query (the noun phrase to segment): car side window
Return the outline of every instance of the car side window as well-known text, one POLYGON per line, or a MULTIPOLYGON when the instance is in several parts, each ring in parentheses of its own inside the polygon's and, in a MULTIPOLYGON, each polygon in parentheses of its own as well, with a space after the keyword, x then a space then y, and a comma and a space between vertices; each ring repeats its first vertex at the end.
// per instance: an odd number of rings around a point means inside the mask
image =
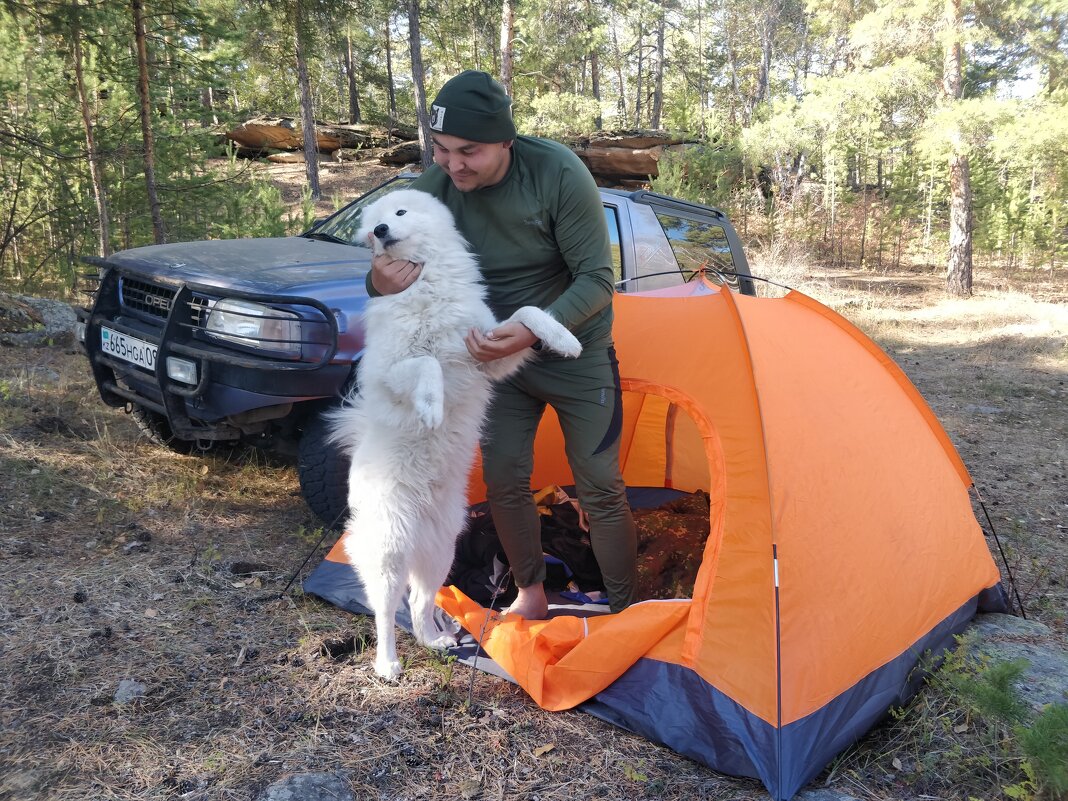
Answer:
POLYGON ((688 219, 664 213, 659 211, 656 216, 662 227, 681 270, 690 274, 704 268, 734 273, 734 261, 724 227, 713 223, 688 219))
POLYGON ((617 210, 614 206, 604 205, 605 215, 609 236, 612 261, 615 281, 621 281, 623 276, 622 267, 622 253, 620 233, 620 229, 617 210))

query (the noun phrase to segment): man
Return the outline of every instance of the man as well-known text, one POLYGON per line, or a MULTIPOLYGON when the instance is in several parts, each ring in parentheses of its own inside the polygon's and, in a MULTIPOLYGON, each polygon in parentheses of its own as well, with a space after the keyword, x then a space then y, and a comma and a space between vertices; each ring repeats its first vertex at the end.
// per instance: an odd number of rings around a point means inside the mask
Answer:
MULTIPOLYGON (((548 616, 539 516, 530 491, 534 437, 546 404, 554 406, 560 421, 580 503, 589 518, 593 549, 604 578, 613 613, 632 603, 635 583, 636 535, 619 468, 619 439, 622 414, 618 370, 611 336, 614 275, 603 208, 593 177, 570 149, 549 140, 517 136, 511 114, 511 103, 502 86, 484 72, 466 71, 445 83, 431 107, 431 125, 435 164, 414 182, 413 187, 437 196, 452 210, 459 228, 479 257, 490 305, 499 319, 506 319, 521 305, 533 305, 547 310, 574 333, 585 349, 578 359, 570 360, 544 353, 498 387, 482 438, 483 471, 492 515, 520 594, 509 610, 531 620, 548 616)), ((466 340, 470 353, 481 362, 496 359, 540 343, 521 323, 507 323, 487 333, 471 330, 466 340)), ((378 256, 367 279, 372 296, 403 291, 417 278, 422 266, 378 256)))

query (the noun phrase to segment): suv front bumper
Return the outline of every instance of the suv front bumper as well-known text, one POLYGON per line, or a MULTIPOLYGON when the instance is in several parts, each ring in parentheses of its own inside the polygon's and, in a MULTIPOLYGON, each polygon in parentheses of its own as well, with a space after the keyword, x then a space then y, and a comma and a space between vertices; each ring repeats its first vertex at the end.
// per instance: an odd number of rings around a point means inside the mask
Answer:
POLYGON ((352 363, 330 364, 338 349, 338 320, 328 307, 313 298, 259 294, 189 283, 166 284, 157 278, 147 279, 96 259, 86 260, 102 268, 93 308, 79 310, 79 319, 84 326, 84 347, 103 402, 117 408, 134 403, 166 417, 176 438, 194 440, 232 440, 255 431, 264 421, 286 415, 293 403, 338 395, 351 376, 352 363), (214 304, 223 298, 249 301, 299 315, 302 334, 299 358, 216 341, 204 326, 214 304), (101 346, 102 327, 143 342, 155 349, 154 370, 104 352, 101 346), (168 374, 168 362, 177 359, 195 366, 195 384, 177 380, 168 374))

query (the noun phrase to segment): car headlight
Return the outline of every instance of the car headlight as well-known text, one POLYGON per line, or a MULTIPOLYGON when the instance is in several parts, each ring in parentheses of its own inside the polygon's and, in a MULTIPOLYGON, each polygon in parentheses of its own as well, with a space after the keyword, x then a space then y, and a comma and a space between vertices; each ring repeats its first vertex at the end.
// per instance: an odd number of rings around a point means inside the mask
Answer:
POLYGON ((301 352, 301 326, 299 317, 294 313, 276 309, 262 304, 234 299, 225 299, 213 304, 205 324, 206 331, 215 338, 254 348, 297 355, 301 352))

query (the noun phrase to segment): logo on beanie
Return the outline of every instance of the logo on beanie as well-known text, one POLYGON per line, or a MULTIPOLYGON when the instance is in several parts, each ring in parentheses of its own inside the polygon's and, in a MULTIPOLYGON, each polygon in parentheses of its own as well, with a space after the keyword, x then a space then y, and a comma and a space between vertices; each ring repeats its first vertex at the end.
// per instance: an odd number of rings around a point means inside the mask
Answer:
POLYGON ((432 105, 431 112, 430 127, 435 130, 442 131, 446 109, 444 106, 432 105))

